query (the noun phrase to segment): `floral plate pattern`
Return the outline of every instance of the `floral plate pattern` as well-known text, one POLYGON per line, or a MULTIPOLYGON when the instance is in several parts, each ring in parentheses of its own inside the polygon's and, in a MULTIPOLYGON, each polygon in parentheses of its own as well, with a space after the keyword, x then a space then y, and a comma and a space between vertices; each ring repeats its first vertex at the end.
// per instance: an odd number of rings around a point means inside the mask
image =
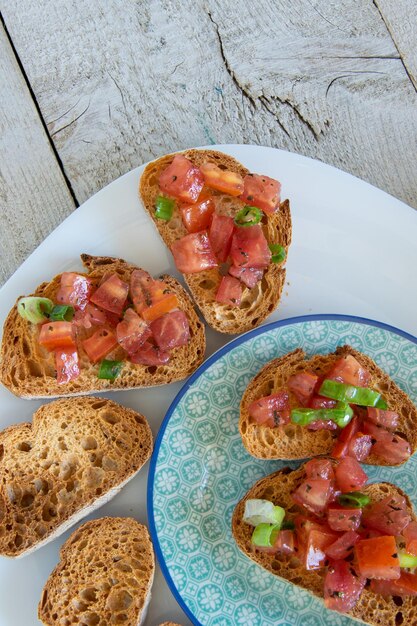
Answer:
MULTIPOLYGON (((186 383, 173 402, 160 429, 151 463, 148 485, 148 507, 150 527, 157 556, 169 585, 180 605, 194 623, 206 626, 343 626, 357 622, 324 608, 320 601, 304 591, 274 577, 238 551, 231 534, 231 518, 235 505, 256 480, 286 465, 296 467, 300 462, 264 461, 251 457, 242 444, 238 430, 239 406, 241 396, 249 381, 267 362, 298 347, 303 348, 308 355, 330 352, 340 345, 349 344, 372 357, 409 395, 417 403, 417 339, 387 325, 360 318, 331 315, 316 315, 283 320, 254 330, 233 341, 209 358, 186 383)), ((371 481, 389 480, 403 488, 417 506, 417 460, 417 455, 400 468, 366 468, 371 481)))

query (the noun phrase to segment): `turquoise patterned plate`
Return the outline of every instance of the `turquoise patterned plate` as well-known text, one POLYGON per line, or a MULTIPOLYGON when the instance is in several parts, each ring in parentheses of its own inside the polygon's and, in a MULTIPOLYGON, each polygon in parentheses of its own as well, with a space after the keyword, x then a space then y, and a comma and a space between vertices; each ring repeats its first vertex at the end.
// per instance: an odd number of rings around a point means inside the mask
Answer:
MULTIPOLYGON (((369 355, 417 402, 417 340, 408 334, 383 324, 360 318, 331 315, 316 315, 289 319, 258 328, 233 341, 209 358, 186 383, 172 404, 160 429, 151 463, 148 485, 148 508, 150 527, 158 559, 167 581, 180 605, 194 623, 209 626, 317 626, 321 625, 342 626, 358 622, 325 609, 317 599, 268 573, 239 552, 233 541, 230 528, 231 517, 235 505, 256 480, 285 465, 298 466, 298 462, 270 462, 253 459, 242 445, 238 431, 239 402, 246 385, 266 362, 300 346, 309 354, 332 351, 338 346, 347 343, 369 355)), ((417 505, 417 455, 404 466, 396 469, 371 467, 367 470, 371 481, 388 480, 402 487, 417 505)))

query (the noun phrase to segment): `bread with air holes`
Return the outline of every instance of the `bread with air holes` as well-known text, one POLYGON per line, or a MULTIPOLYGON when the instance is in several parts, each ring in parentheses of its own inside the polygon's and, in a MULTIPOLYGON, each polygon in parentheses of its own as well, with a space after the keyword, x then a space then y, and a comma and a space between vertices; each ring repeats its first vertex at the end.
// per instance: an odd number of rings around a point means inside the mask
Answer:
MULTIPOLYGON (((284 387, 291 376, 302 371, 309 370, 320 376, 327 372, 338 359, 349 354, 355 357, 371 374, 370 387, 381 392, 388 404, 389 409, 398 412, 399 416, 398 434, 402 435, 410 444, 412 454, 417 450, 417 409, 410 399, 380 367, 368 356, 346 345, 338 348, 331 354, 319 354, 307 359, 303 350, 299 349, 276 359, 264 366, 261 370, 249 383, 243 395, 240 406, 239 428, 243 443, 250 454, 258 458, 271 459, 302 459, 330 453, 335 441, 335 431, 325 430, 312 431, 302 426, 290 423, 282 427, 272 428, 257 424, 249 415, 248 408, 252 402, 264 396, 276 393, 284 387)), ((380 457, 371 453, 363 463, 374 465, 389 465, 380 457)), ((296 400, 289 391, 291 405, 296 406, 296 400)))
MULTIPOLYGON (((295 470, 284 468, 258 481, 237 505, 232 516, 232 533, 239 549, 247 556, 274 575, 308 591, 313 595, 323 600, 323 586, 325 570, 306 570, 296 556, 269 554, 255 549, 251 542, 253 527, 242 521, 246 500, 253 498, 267 499, 289 511, 289 517, 298 510, 290 496, 305 479, 305 472, 303 466, 295 470)), ((398 626, 398 624, 417 624, 417 604, 414 597, 403 597, 401 605, 397 604, 393 597, 384 597, 365 587, 356 606, 345 615, 372 626, 398 626)), ((371 498, 371 502, 377 502, 391 495, 399 495, 405 497, 408 510, 415 522, 416 518, 411 502, 405 493, 394 485, 387 483, 375 483, 360 489, 371 498)))
MULTIPOLYGON (((38 328, 21 317, 17 311, 17 303, 10 312, 4 324, 0 360, 0 381, 15 395, 26 398, 43 398, 86 394, 101 391, 113 391, 166 384, 186 378, 203 362, 205 350, 205 333, 204 328, 195 311, 190 297, 176 279, 167 275, 160 277, 177 296, 180 308, 186 313, 189 323, 191 338, 187 345, 172 349, 169 363, 158 366, 149 366, 136 364, 126 361, 120 374, 113 380, 98 379, 99 364, 92 364, 80 345, 79 347, 80 375, 66 384, 58 384, 55 373, 55 363, 54 352, 50 353, 38 343, 38 328)), ((131 273, 137 267, 121 259, 109 257, 99 257, 82 254, 81 258, 93 283, 97 285, 105 275, 115 273, 123 280, 128 281, 131 273)), ((33 295, 54 299, 60 286, 61 274, 48 283, 44 283, 38 287, 33 295)), ((123 350, 120 348, 115 350, 114 358, 118 358, 117 350, 123 350)), ((79 328, 79 333, 85 332, 79 328)))
POLYGON ((61 534, 78 521, 113 498, 138 472, 150 457, 153 446, 152 432, 144 416, 107 399, 95 397, 81 397, 58 400, 40 407, 34 414, 32 423, 23 423, 10 426, 0 433, 0 555, 11 557, 21 557, 29 554, 61 534))
MULTIPOLYGON (((261 324, 277 307, 282 293, 286 274, 285 261, 276 264, 271 263, 264 273, 262 280, 250 290, 243 285, 242 302, 239 308, 216 302, 215 297, 221 278, 217 268, 207 270, 194 274, 184 274, 184 278, 196 303, 208 324, 217 331, 232 334, 245 332, 261 324)), ((150 163, 145 169, 140 180, 140 196, 147 212, 154 223, 166 245, 170 248, 174 241, 188 234, 183 224, 178 207, 174 211, 173 218, 168 222, 155 218, 155 201, 160 192, 158 183, 160 174, 172 161, 176 154, 170 154, 150 163)), ((291 242, 292 226, 289 200, 285 200, 281 204, 278 211, 271 215, 265 215, 262 222, 262 227, 268 243, 281 244, 287 253, 291 242)), ((181 153, 197 166, 209 162, 244 176, 250 172, 234 158, 218 151, 193 149, 181 153)), ((214 195, 216 203, 216 210, 223 215, 233 216, 247 204, 243 200, 215 191, 214 195)))
POLYGON ((71 626, 75 624, 85 626, 138 626, 143 623, 149 603, 155 567, 153 548, 147 528, 132 518, 107 517, 90 521, 82 525, 69 537, 60 550, 60 561, 47 580, 38 607, 38 617, 45 626, 71 626))

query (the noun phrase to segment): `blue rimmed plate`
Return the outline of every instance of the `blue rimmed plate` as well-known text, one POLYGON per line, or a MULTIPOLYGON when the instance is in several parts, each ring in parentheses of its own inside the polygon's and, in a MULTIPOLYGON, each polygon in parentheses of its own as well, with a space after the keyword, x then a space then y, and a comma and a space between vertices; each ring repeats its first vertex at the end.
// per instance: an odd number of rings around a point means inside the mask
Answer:
MULTIPOLYGON (((234 543, 230 529, 232 512, 237 502, 257 479, 285 465, 297 466, 298 462, 273 462, 254 459, 244 449, 238 430, 239 402, 246 385, 265 363, 300 346, 310 355, 329 352, 346 343, 369 355, 417 402, 417 339, 388 325, 360 318, 335 315, 316 315, 282 320, 252 331, 231 342, 209 358, 189 380, 172 403, 160 430, 151 463, 148 484, 148 510, 151 531, 158 558, 169 585, 182 608, 195 623, 207 626, 317 626, 326 625, 339 626, 356 623, 348 618, 326 610, 321 603, 306 592, 280 580, 265 571, 239 552, 234 543)), ((388 480, 403 488, 417 505, 417 455, 404 466, 396 468, 366 468, 371 481, 388 480)))

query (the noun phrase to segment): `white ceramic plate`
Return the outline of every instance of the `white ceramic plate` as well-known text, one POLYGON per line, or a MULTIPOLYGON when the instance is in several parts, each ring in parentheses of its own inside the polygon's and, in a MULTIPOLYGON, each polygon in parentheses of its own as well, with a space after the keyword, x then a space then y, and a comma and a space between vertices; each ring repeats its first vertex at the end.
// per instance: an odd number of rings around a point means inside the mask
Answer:
MULTIPOLYGON (((417 265, 417 213, 403 203, 363 182, 334 168, 298 155, 264 147, 232 146, 208 146, 232 154, 252 171, 266 174, 282 180, 283 196, 291 198, 294 236, 287 263, 287 284, 279 310, 270 317, 270 321, 311 313, 345 313, 379 320, 417 335, 417 291, 415 287, 415 269, 417 265)), ((142 168, 137 168, 114 182, 85 203, 60 225, 23 264, 0 291, 0 320, 1 324, 18 296, 32 291, 38 284, 62 271, 81 268, 78 255, 83 252, 124 257, 156 274, 167 271, 175 274, 171 258, 142 209, 137 196, 138 181, 142 168)), ((57 540, 23 560, 11 561, 0 558, 0 626, 32 626, 37 624, 37 605, 44 582, 57 561, 59 548, 70 533, 66 533, 57 540)), ((155 435, 170 404, 181 385, 177 383, 161 388, 110 394, 113 399, 143 412, 148 418, 155 435)), ((146 489, 147 467, 113 501, 95 513, 94 517, 105 515, 132 515, 146 523, 146 489)), ((152 626, 171 618, 185 625, 190 623, 176 603, 158 569, 147 624, 152 626)), ((41 402, 20 400, 0 387, 0 428, 29 419, 41 402)), ((227 337, 209 330, 207 356, 227 342, 227 337)))

